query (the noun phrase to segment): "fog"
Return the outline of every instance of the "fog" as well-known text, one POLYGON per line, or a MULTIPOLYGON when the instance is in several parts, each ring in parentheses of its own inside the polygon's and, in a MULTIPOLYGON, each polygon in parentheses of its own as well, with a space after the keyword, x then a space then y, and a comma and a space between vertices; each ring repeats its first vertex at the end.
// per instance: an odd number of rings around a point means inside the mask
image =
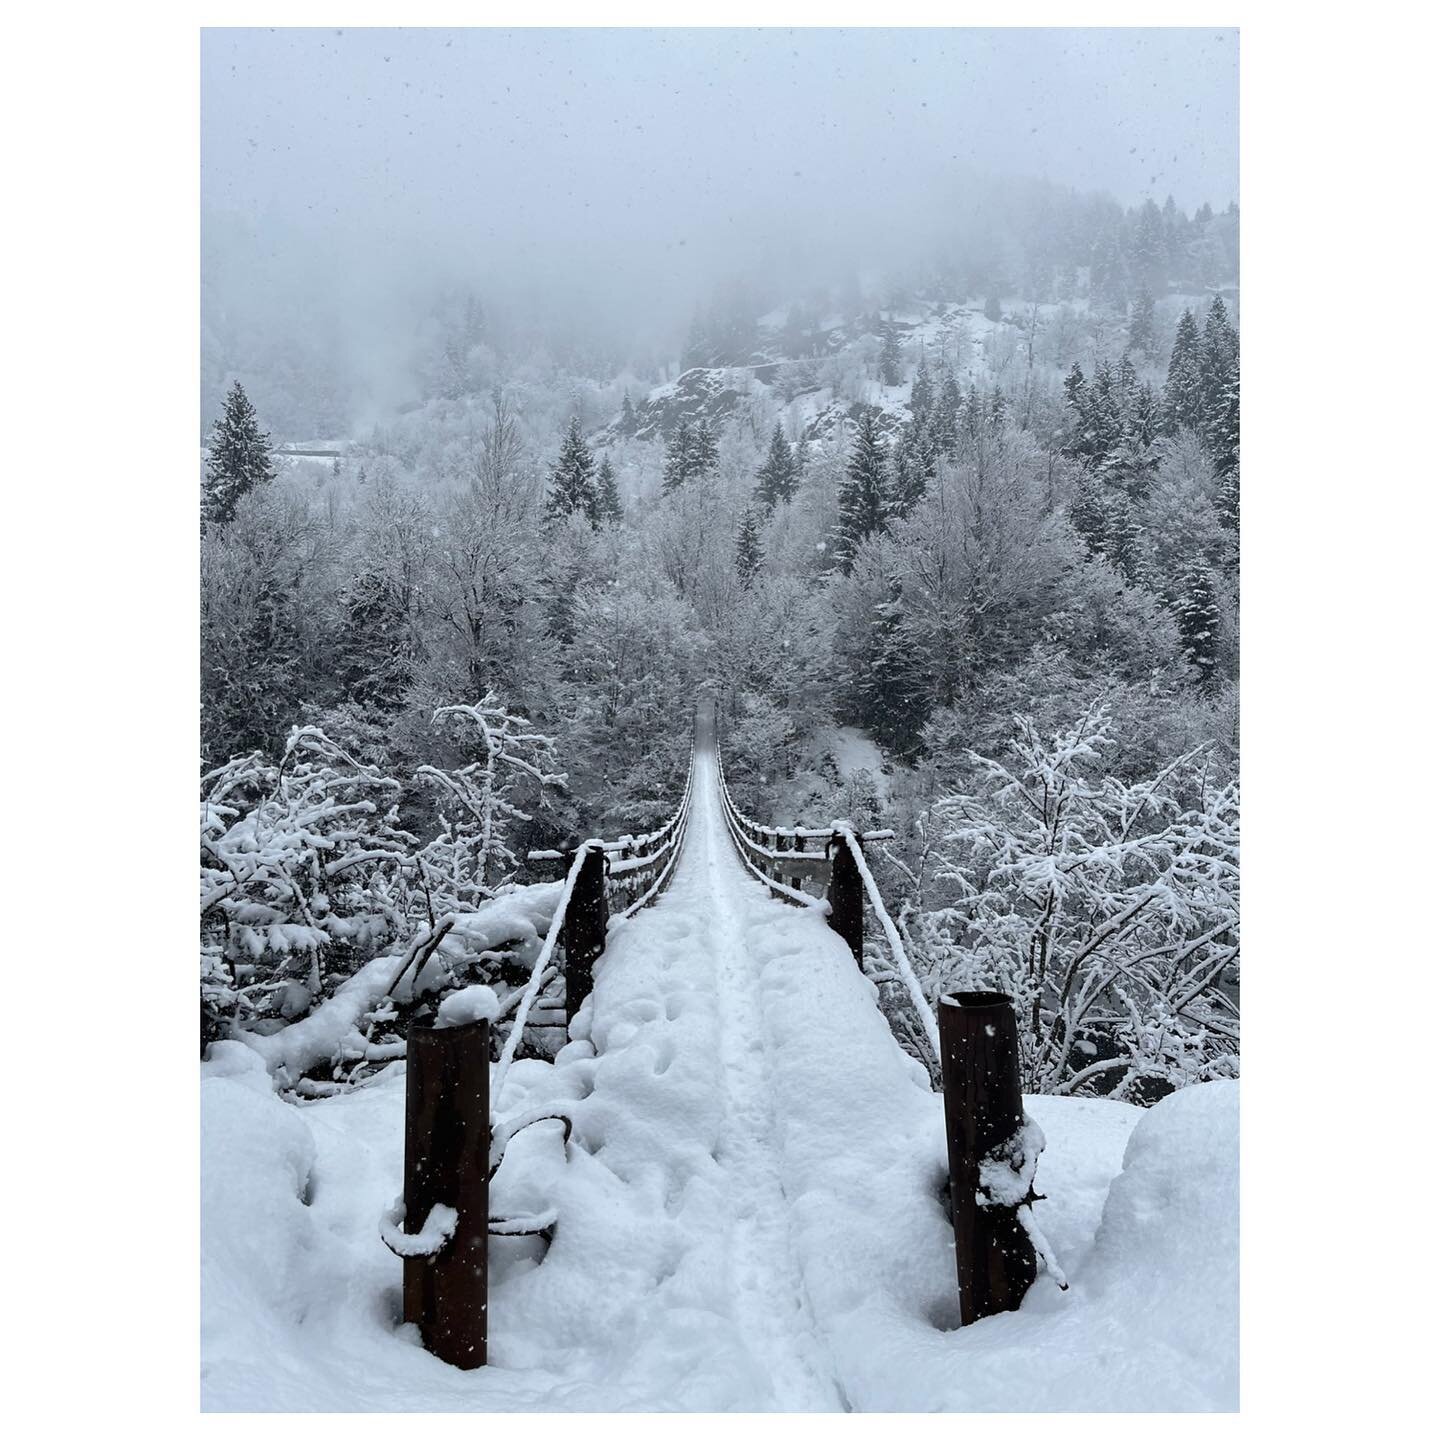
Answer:
POLYGON ((1124 205, 1171 195, 1185 209, 1237 197, 1237 33, 1226 30, 322 30, 206 30, 202 44, 202 181, 206 218, 207 309, 338 321, 370 364, 381 367, 402 314, 437 284, 459 283, 603 330, 621 345, 670 336, 719 282, 744 274, 782 289, 858 268, 892 266, 983 210, 988 176, 1023 176, 1111 194, 1124 205))

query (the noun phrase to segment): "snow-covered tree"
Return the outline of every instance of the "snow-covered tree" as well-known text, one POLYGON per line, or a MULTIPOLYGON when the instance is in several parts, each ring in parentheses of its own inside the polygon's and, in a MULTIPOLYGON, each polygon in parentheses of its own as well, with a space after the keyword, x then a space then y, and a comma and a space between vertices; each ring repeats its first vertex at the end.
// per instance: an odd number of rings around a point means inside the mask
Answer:
POLYGON ((759 521, 755 508, 748 506, 743 515, 736 546, 735 567, 742 586, 748 588, 763 564, 764 554, 760 536, 759 521))
POLYGON ((708 420, 702 419, 694 430, 691 474, 698 475, 706 473, 714 468, 718 462, 718 441, 708 420))
POLYGON ((202 498, 202 518, 207 526, 221 526, 233 519, 238 502, 251 491, 273 480, 274 471, 270 461, 270 437, 260 429, 256 411, 237 380, 226 397, 224 408, 211 433, 202 498))
POLYGON ((1155 324, 1155 305, 1153 296, 1148 288, 1142 288, 1133 299, 1127 335, 1126 348, 1139 354, 1143 360, 1149 361, 1154 357, 1156 345, 1155 324))
POLYGON ((904 379, 902 358, 897 331, 892 319, 882 322, 881 337, 881 347, 879 359, 879 372, 881 383, 887 387, 899 386, 904 379))
POLYGON ((1238 799, 1235 787, 1212 780, 1203 754, 1189 753, 1135 784, 1105 774, 1105 757, 1114 744, 1107 708, 1098 704, 1049 741, 1021 719, 1007 762, 971 755, 984 783, 979 795, 952 794, 937 806, 945 830, 942 878, 956 887, 967 923, 957 938, 962 952, 945 980, 946 988, 995 988, 1012 995, 1020 1016, 1025 1089, 1043 1093, 1109 1093, 1118 1098, 1153 1099, 1171 1087, 1238 1073, 1238 799))
POLYGON ((959 434, 959 413, 962 403, 962 393, 953 368, 947 363, 943 369, 931 417, 931 428, 938 452, 952 459, 956 458, 959 434))
POLYGON ((916 371, 913 378, 909 406, 913 417, 922 424, 928 420, 936 397, 936 391, 923 347, 922 347, 916 371))
POLYGON ((1182 428, 1200 429, 1203 423, 1205 408, 1204 385, 1201 368, 1201 337, 1193 315, 1188 308, 1180 317, 1172 350, 1161 405, 1164 428, 1170 435, 1182 428))
POLYGON ((446 909, 473 908, 513 875, 519 861, 510 844, 513 824, 530 822, 534 817, 517 803, 525 792, 533 792, 544 806, 548 790, 564 789, 567 776, 553 771, 555 743, 552 738, 534 731, 527 720, 508 711, 492 691, 477 704, 455 704, 437 708, 432 721, 468 754, 478 752, 477 758, 450 771, 422 764, 415 775, 437 791, 442 833, 418 857, 424 881, 444 894, 446 909))
POLYGON ((1216 506, 1221 522, 1227 529, 1238 533, 1240 522, 1240 481, 1238 465, 1223 472, 1216 496, 1216 506))
POLYGON ((886 598, 876 605, 863 665, 858 676, 858 711, 862 723, 886 749, 905 758, 914 754, 920 745, 924 726, 933 701, 935 675, 923 640, 906 615, 900 580, 891 577, 886 598))
POLYGON ((1210 308, 1200 346, 1199 377, 1203 411, 1200 428, 1218 474, 1227 475, 1238 467, 1240 436, 1239 398, 1240 378, 1239 341, 1223 301, 1217 294, 1210 308))
POLYGON ((838 494, 839 512, 835 529, 834 548, 843 572, 848 574, 857 548, 866 537, 885 528, 891 513, 892 497, 890 492, 888 454, 876 423, 875 412, 867 408, 860 416, 854 442, 838 494))
POLYGON ((1218 664, 1220 631, 1220 612, 1214 574, 1202 558, 1194 558, 1183 572, 1176 587, 1175 612, 1186 657, 1196 669, 1202 689, 1212 689, 1219 679, 1218 664))
POLYGON ((234 758, 202 778, 200 811, 201 887, 202 1023, 211 1039, 233 1023, 292 1019, 308 1010, 329 988, 406 930, 409 895, 406 871, 415 840, 398 827, 397 808, 401 786, 374 766, 356 760, 316 727, 294 727, 277 763, 258 753, 234 758))
POLYGON ((924 496, 936 474, 939 455, 936 440, 928 424, 911 419, 902 426, 899 439, 892 452, 891 515, 898 518, 907 515, 924 496))
POLYGON ((773 431, 765 461, 758 471, 756 497, 767 509, 792 498, 798 481, 798 469, 795 456, 778 420, 773 431))
POLYGON ((607 454, 602 460, 596 478, 596 500, 595 519, 602 524, 619 523, 623 518, 623 510, 612 460, 607 454))
POLYGON ((546 519, 553 522, 572 514, 580 514, 593 523, 598 523, 599 501, 596 485, 594 457, 582 434, 579 416, 571 419, 556 465, 551 474, 549 493, 546 506, 546 519))
POLYGON ((663 488, 666 494, 672 493, 691 480, 712 470, 718 461, 718 449, 714 434, 708 422, 703 420, 695 424, 682 417, 670 439, 667 449, 663 475, 663 488))

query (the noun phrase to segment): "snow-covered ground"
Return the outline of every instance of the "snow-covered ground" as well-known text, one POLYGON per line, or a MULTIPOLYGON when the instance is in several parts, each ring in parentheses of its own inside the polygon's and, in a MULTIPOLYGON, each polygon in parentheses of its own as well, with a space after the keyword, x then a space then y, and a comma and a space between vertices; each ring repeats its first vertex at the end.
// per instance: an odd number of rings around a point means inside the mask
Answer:
POLYGON ((275 1096, 260 1055, 235 1042, 216 1045, 203 1069, 202 1359, 205 1408, 368 1410, 841 1410, 1230 1409, 1238 1404, 1237 1086, 1215 1083, 1180 1092, 1148 1112, 1112 1102, 1033 1097, 1026 1104, 1050 1142, 1039 1166, 1037 1215, 1071 1281, 1063 1294, 1042 1276, 1020 1310, 959 1331, 951 1236, 938 1196, 946 1172, 941 1100, 893 1041, 868 981, 818 914, 780 905, 740 869, 722 827, 712 757, 700 753, 686 846, 671 888, 652 909, 613 929, 592 996, 555 1064, 517 1062, 494 1104, 500 1118, 545 1102, 567 1104, 576 1121, 567 1159, 558 1122, 526 1129, 511 1143, 494 1186, 493 1211, 559 1210, 554 1240, 492 1239, 489 1366, 460 1373, 425 1353, 412 1327, 399 1326, 401 1265, 379 1241, 379 1218, 401 1189, 404 1065, 355 1093, 296 1107, 275 1096))

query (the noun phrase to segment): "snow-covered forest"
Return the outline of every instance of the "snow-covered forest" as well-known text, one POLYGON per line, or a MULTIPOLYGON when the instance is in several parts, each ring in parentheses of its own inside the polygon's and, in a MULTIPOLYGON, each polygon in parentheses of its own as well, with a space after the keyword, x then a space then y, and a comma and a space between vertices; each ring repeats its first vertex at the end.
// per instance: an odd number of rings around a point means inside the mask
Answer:
POLYGON ((1179 201, 1161 185, 1124 191, 990 165, 923 198, 924 225, 888 244, 882 225, 798 264, 712 256, 690 289, 627 272, 612 304, 476 262, 412 271, 386 292, 383 349, 363 341, 356 297, 271 268, 273 289, 257 296, 248 257, 277 248, 263 212, 215 203, 205 213, 201 355, 200 1040, 205 1084, 206 1380, 210 1408, 1230 1409, 1235 1395, 1235 1116, 1240 1057, 1239 820, 1240 212, 1229 191, 1179 201), (449 1239, 440 1205, 422 1234, 392 1210, 410 1026, 490 1021, 500 1214, 543 1217, 492 1231, 492 1378, 472 1390, 398 1333, 392 1257, 449 1239), (939 1103, 942 996, 1002 991, 1018 1016, 1020 1077, 1035 1126, 1015 1202, 1029 1218, 1038 1157, 1040 1282, 997 1349, 957 1351, 939 1103), (759 824, 863 836, 872 909, 858 969, 837 937, 744 878, 725 837, 731 803, 759 824), (675 835, 674 884, 653 909, 612 921, 593 992, 567 1024, 566 966, 554 949, 582 841, 610 840, 615 862, 675 835), (1134 1373, 1097 1368, 1098 1334, 1116 1335, 1134 1373), (608 1292, 580 1317, 570 1307, 576 1285, 608 1292), (691 748, 714 705, 725 796, 708 732, 691 748), (845 1130, 856 1153, 837 1157, 822 1139, 845 1130))
POLYGON ((1019 225, 1001 264, 958 249, 941 273, 887 277, 791 300, 749 293, 702 309, 676 358, 656 375, 592 365, 492 333, 483 295, 440 296, 416 346, 416 406, 318 459, 291 459, 247 397, 268 379, 235 360, 206 455, 203 554, 203 808, 205 1037, 300 1016, 370 957, 405 944, 440 875, 468 905, 535 875, 524 854, 588 834, 641 833, 665 817, 681 782, 699 687, 723 696, 737 795, 764 821, 896 829, 879 872, 934 989, 1012 975, 1043 912, 1054 972, 1031 977, 1049 1025, 1065 967, 1063 941, 1163 874, 1169 891, 1095 956, 1107 966, 1141 954, 1172 978, 1096 1008, 1038 1043, 1036 1084, 1097 1092, 1234 1072, 1237 1052, 1238 943, 1234 886, 1239 485, 1237 215, 1045 193, 1056 235, 1019 225), (258 827, 276 848, 242 885, 230 877, 258 827), (1037 891, 1036 869, 1058 863, 1073 880, 1037 891), (328 875, 317 877, 307 838, 320 833, 328 875))

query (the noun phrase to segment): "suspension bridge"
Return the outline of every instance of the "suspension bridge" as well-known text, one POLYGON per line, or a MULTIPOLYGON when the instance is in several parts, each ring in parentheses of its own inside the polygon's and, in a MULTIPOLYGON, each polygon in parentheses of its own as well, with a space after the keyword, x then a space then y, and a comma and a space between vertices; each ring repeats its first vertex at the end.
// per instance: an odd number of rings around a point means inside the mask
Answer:
MULTIPOLYGON (((857 1196, 892 1207, 894 1172, 908 1171, 912 1205, 930 1225, 939 1218, 936 1177, 917 1164, 914 1134, 934 1125, 932 1076, 956 1091, 949 1128, 963 1322, 1017 1305, 1036 1274, 1045 1241, 1027 1220, 1035 1155, 1024 1149, 1014 1017, 1003 996, 969 995, 937 1016, 924 996, 867 860, 866 848, 892 832, 764 826, 738 809, 724 775, 713 702, 700 705, 686 782, 673 816, 654 833, 531 855, 566 865, 563 887, 496 1065, 486 1023, 410 1029, 405 1194, 386 1243, 406 1260, 405 1311, 436 1355, 464 1369, 486 1363, 489 1318, 485 1302, 487 1236, 538 1236, 559 1245, 595 1219, 567 1227, 564 1183, 534 1216, 498 1213, 485 1194, 512 1139, 527 1127, 561 1121, 566 1152, 584 1152, 626 1186, 624 1229, 635 1274, 688 1279, 676 1292, 675 1332, 684 1335, 697 1305, 728 1320, 710 1342, 732 1352, 721 1369, 751 1375, 757 1408, 805 1410, 850 1408, 837 1376, 836 1289, 860 1277, 836 1278, 834 1246, 845 1241, 857 1196), (589 1077, 569 1101, 529 1107, 509 1082, 527 1027, 561 987, 569 1042, 558 1059, 589 1077), (879 1007, 874 976, 895 982, 913 1012, 905 1051, 879 1007), (1018 1191, 989 1197, 979 1168, 989 1153, 1008 1144, 1018 1191), (867 919, 881 959, 864 972, 867 919)), ((605 1276, 588 1303, 611 1307, 617 1334, 633 1325, 622 1280, 605 1276)), ((675 1345, 668 1327, 651 1325, 632 1342, 640 1351, 675 1345)))

